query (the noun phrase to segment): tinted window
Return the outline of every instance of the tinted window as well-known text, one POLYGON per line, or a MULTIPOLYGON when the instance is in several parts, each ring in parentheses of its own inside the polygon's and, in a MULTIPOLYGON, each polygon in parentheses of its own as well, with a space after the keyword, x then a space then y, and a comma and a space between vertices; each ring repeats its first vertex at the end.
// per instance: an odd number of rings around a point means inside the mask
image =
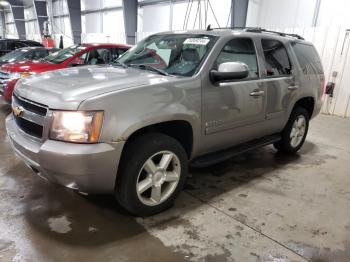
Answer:
POLYGON ((44 46, 42 44, 34 41, 24 41, 26 42, 22 42, 27 46, 37 46, 39 47, 44 46))
POLYGON ((8 49, 10 50, 14 50, 22 47, 26 47, 27 46, 21 43, 22 42, 13 41, 9 41, 8 44, 8 49))
POLYGON ((299 43, 293 43, 292 46, 294 51, 296 55, 301 68, 304 74, 323 74, 323 71, 321 62, 319 56, 317 52, 313 46, 299 43))
POLYGON ((1 42, 0 40, 0 49, 2 50, 6 50, 7 48, 6 40, 2 40, 1 42))
POLYGON ((227 43, 224 47, 216 60, 214 67, 216 70, 220 64, 227 62, 242 62, 247 65, 249 69, 249 73, 248 78, 254 78, 258 77, 258 70, 257 59, 255 50, 253 42, 251 39, 233 39, 227 43))
POLYGON ((264 52, 265 60, 265 64, 267 76, 273 76, 290 75, 291 73, 291 65, 286 49, 282 43, 276 40, 272 40, 264 39, 262 41, 262 47, 264 52))

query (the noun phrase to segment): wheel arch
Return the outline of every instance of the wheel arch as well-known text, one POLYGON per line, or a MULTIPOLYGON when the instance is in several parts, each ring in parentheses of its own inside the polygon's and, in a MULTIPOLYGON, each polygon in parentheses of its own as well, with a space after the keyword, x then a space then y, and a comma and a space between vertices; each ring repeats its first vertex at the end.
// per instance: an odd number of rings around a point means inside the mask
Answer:
POLYGON ((314 97, 310 96, 305 97, 298 99, 294 105, 293 110, 298 106, 303 108, 307 110, 310 119, 312 118, 315 107, 315 101, 314 97))
POLYGON ((170 120, 159 122, 153 123, 149 123, 141 127, 129 129, 127 134, 122 137, 126 137, 126 143, 124 147, 126 147, 129 142, 135 138, 147 133, 161 133, 169 136, 177 140, 184 148, 186 152, 189 159, 190 159, 192 154, 194 143, 194 130, 192 124, 187 120, 181 119, 176 120, 170 120))

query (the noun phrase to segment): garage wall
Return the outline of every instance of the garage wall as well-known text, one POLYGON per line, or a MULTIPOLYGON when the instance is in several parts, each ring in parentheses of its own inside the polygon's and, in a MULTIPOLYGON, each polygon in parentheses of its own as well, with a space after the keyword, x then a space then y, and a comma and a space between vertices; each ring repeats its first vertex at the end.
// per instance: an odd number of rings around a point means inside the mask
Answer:
POLYGON ((6 23, 5 32, 5 37, 8 38, 18 38, 18 35, 16 27, 14 21, 13 15, 11 10, 10 9, 6 9, 5 12, 5 25, 6 23))
POLYGON ((269 0, 249 0, 247 19, 247 26, 260 27, 292 27, 290 28, 299 27, 321 26, 325 27, 332 26, 343 26, 350 27, 350 15, 349 17, 350 4, 350 0, 269 0))
POLYGON ((312 26, 313 21, 314 17, 317 0, 272 0, 250 0, 248 7, 247 22, 247 26, 256 27, 271 27, 275 26, 282 27, 297 27, 312 26))
POLYGON ((47 3, 48 12, 51 24, 52 36, 54 40, 57 47, 59 46, 60 36, 63 36, 64 47, 67 47, 73 45, 72 29, 70 24, 69 13, 67 4, 67 0, 48 0, 47 3))
POLYGON ((105 42, 126 43, 125 34, 124 23, 124 19, 122 5, 122 0, 81 0, 82 14, 82 42, 88 42, 92 43, 99 42, 105 42))
POLYGON ((38 22, 37 19, 36 12, 34 6, 29 6, 31 7, 24 8, 25 27, 26 33, 26 39, 34 40, 40 42, 41 42, 41 35, 38 22))
POLYGON ((138 25, 138 40, 152 33, 171 30, 196 29, 205 28, 209 24, 213 27, 227 27, 230 23, 230 16, 231 0, 220 0, 220 5, 216 0, 204 1, 198 1, 194 0, 190 5, 188 1, 178 2, 173 2, 147 5, 143 5, 139 8, 138 25), (186 17, 187 17, 186 22, 184 22, 186 17))

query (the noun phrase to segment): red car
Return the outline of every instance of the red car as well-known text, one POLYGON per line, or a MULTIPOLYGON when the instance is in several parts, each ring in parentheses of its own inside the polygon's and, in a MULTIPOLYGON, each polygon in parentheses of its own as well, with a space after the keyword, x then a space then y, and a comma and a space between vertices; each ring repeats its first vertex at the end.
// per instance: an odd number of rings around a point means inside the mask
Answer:
POLYGON ((0 95, 2 94, 6 101, 10 102, 15 85, 19 79, 25 77, 39 73, 76 66, 86 65, 107 64, 113 61, 130 48, 128 45, 112 44, 82 44, 80 45, 75 45, 52 54, 41 60, 37 61, 26 61, 15 63, 11 63, 1 66, 0 77, 0 95))

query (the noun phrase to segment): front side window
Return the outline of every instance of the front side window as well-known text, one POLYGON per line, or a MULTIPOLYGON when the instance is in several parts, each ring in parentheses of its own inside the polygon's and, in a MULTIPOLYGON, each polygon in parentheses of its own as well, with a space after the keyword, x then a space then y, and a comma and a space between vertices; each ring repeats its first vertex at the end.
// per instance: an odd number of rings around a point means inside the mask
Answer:
POLYGON ((175 34, 170 34, 168 35, 157 35, 151 36, 140 42, 134 47, 130 49, 123 56, 117 60, 117 63, 121 63, 126 66, 136 67, 147 70, 152 68, 165 74, 183 76, 192 76, 199 68, 204 58, 208 53, 212 46, 215 40, 215 37, 207 35, 175 34))
POLYGON ((224 47, 215 62, 214 67, 217 70, 220 64, 227 62, 241 62, 247 65, 249 69, 249 74, 246 78, 256 78, 259 76, 258 69, 257 58, 253 41, 247 38, 238 38, 229 41, 224 47))
POLYGON ((272 77, 290 75, 292 71, 292 69, 290 61, 285 46, 280 41, 269 39, 263 39, 262 42, 262 47, 264 52, 265 60, 265 64, 266 72, 267 76, 272 77))
POLYGON ((84 46, 76 45, 62 50, 56 53, 54 53, 46 57, 44 60, 51 63, 57 64, 61 63, 70 58, 76 54, 86 49, 86 47, 84 46))

